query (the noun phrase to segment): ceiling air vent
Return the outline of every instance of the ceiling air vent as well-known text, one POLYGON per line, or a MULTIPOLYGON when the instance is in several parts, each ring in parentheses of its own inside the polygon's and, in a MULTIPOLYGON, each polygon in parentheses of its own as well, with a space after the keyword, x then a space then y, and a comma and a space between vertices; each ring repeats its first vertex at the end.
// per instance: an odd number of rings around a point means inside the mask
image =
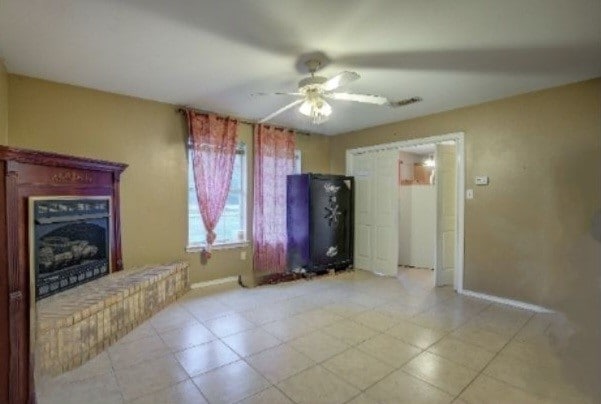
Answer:
POLYGON ((420 102, 423 100, 421 97, 411 97, 413 98, 409 98, 397 101, 392 101, 390 104, 391 107, 401 107, 420 102))

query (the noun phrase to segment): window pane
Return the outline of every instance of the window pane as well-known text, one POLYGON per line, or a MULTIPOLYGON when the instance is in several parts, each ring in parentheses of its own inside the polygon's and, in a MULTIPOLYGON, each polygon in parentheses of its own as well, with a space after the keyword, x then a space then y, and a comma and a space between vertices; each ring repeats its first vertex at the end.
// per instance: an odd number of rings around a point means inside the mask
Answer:
MULTIPOLYGON (((245 159, 245 154, 236 154, 233 170, 230 190, 226 201, 226 205, 217 225, 215 230, 217 238, 214 244, 238 242, 242 240, 246 233, 245 211, 246 193, 245 174, 242 170, 246 168, 245 159)), ((206 238, 206 231, 203 224, 198 205, 196 194, 191 161, 191 156, 189 156, 188 177, 189 186, 188 191, 189 232, 188 237, 188 244, 192 246, 205 244, 206 238)))

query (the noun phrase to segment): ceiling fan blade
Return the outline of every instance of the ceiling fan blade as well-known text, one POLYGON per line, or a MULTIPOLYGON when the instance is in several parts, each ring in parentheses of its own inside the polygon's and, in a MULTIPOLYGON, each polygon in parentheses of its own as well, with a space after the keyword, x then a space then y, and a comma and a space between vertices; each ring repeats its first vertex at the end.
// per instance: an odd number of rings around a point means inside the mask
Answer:
POLYGON ((326 91, 332 91, 336 89, 341 86, 348 84, 360 78, 360 76, 357 72, 345 71, 334 76, 325 82, 321 87, 326 91))
POLYGON ((372 104, 379 105, 390 105, 390 101, 385 97, 374 95, 363 94, 347 93, 336 92, 334 93, 327 93, 323 96, 330 99, 339 100, 350 101, 355 102, 372 104))
POLYGON ((298 92, 279 92, 271 93, 260 92, 256 93, 251 93, 251 96, 258 96, 277 95, 281 95, 295 96, 299 96, 304 95, 298 92))
POLYGON ((260 120, 259 119, 259 123, 263 123, 268 121, 289 109, 290 109, 304 101, 304 99, 299 99, 292 102, 281 108, 264 118, 260 120))

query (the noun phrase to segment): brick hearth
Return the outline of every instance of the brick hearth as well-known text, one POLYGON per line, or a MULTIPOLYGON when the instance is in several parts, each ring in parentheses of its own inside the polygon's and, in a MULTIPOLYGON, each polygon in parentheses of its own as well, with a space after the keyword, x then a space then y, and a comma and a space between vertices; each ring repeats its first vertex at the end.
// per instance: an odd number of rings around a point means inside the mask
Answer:
POLYGON ((189 290, 188 263, 175 263, 166 265, 140 268, 114 273, 99 279, 37 302, 36 358, 36 372, 42 375, 56 375, 79 366, 100 353, 143 321, 175 300, 189 290))

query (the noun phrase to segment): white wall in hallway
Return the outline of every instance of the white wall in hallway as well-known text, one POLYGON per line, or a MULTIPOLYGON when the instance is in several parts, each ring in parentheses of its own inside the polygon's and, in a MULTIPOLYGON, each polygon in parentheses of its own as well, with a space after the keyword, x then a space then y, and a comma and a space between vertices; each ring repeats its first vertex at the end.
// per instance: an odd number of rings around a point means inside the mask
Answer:
POLYGON ((420 267, 433 268, 435 263, 436 235, 436 190, 434 185, 401 185, 399 195, 399 224, 400 228, 399 237, 399 264, 420 267))

